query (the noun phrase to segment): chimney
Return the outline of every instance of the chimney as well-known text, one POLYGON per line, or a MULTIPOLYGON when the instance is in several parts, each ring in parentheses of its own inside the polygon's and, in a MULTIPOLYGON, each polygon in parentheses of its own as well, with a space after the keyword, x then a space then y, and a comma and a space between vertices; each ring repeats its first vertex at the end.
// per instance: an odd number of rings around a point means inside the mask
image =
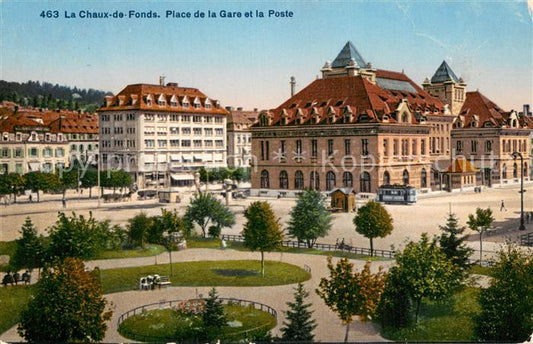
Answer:
POLYGON ((242 111, 243 109, 243 107, 237 107, 237 111, 242 111))
POLYGON ((295 92, 295 89, 296 81, 294 76, 292 76, 290 77, 291 93, 291 97, 294 96, 295 92))
POLYGON ((174 82, 171 82, 167 83, 167 86, 178 87, 178 83, 174 82))
POLYGON ((160 76, 159 79, 159 84, 160 86, 164 86, 165 84, 165 76, 160 76))
POLYGON ((253 110, 254 112, 258 112, 258 108, 254 108, 253 110))
POLYGON ((529 116, 527 117, 531 116, 531 114, 529 110, 530 109, 530 105, 528 104, 524 104, 523 107, 523 115, 524 117, 529 116))

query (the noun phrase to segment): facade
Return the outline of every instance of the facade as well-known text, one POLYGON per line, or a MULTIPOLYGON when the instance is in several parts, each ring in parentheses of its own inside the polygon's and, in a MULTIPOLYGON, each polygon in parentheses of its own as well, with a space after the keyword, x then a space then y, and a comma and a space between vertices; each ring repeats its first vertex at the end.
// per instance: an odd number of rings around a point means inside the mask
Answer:
POLYGON ((477 175, 477 185, 491 186, 495 184, 505 184, 519 181, 522 175, 520 160, 516 161, 512 156, 512 152, 518 152, 523 155, 524 163, 523 175, 525 180, 529 180, 530 176, 531 132, 533 128, 533 118, 519 114, 515 111, 505 111, 478 91, 466 93, 466 98, 459 115, 455 118, 454 125, 451 135, 452 145, 456 156, 462 156, 472 162, 479 171, 477 175))
POLYGON ((15 172, 21 174, 40 171, 47 172, 54 172, 62 166, 68 166, 69 142, 63 133, 53 131, 47 126, 41 123, 23 116, 11 114, 6 116, 5 112, 0 118, 0 131, 1 135, 0 152, 0 173, 8 173, 15 172))
POLYGON ((229 112, 221 107, 218 101, 212 100, 196 88, 180 87, 175 83, 164 85, 137 84, 128 86, 115 96, 106 97, 104 106, 99 109, 101 163, 104 169, 122 169, 131 172, 138 187, 147 188, 193 186, 194 182, 194 170, 200 167, 226 167, 226 118, 229 112))
POLYGON ((432 163, 429 144, 431 127, 427 118, 432 115, 435 120, 450 113, 441 100, 432 96, 417 85, 403 73, 374 69, 370 63, 366 63, 351 42, 347 42, 333 63, 326 62, 322 70, 322 78, 317 79, 275 109, 261 112, 257 124, 252 127, 252 151, 257 160, 252 172, 252 192, 261 195, 271 195, 296 193, 307 187, 328 192, 339 187, 352 188, 358 193, 374 193, 380 185, 387 184, 411 185, 424 189, 429 189, 432 163))
POLYGON ((252 111, 243 111, 241 107, 235 110, 231 108, 226 108, 230 113, 227 118, 227 159, 228 167, 234 168, 245 167, 243 168, 249 167, 252 159, 252 146, 251 141, 252 137, 251 128, 254 123, 256 123, 259 113, 256 108, 252 111))

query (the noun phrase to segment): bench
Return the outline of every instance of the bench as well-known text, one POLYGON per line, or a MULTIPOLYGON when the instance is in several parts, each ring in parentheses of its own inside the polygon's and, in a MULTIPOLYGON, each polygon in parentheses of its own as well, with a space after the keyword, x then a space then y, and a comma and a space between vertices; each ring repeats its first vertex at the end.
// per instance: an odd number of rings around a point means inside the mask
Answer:
POLYGON ((168 276, 160 276, 158 282, 157 280, 156 284, 159 288, 163 287, 166 287, 170 285, 171 283, 168 276))

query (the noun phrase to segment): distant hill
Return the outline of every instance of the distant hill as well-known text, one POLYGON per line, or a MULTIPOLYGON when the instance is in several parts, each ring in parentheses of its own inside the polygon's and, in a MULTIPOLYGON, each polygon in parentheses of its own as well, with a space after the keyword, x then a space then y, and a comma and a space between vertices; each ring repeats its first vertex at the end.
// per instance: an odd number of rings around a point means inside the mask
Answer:
POLYGON ((8 100, 24 106, 32 106, 38 108, 79 110, 82 109, 89 112, 93 112, 103 103, 105 95, 112 95, 112 93, 93 89, 80 89, 76 87, 63 86, 46 82, 30 81, 23 83, 0 80, 0 102, 4 100, 8 100))

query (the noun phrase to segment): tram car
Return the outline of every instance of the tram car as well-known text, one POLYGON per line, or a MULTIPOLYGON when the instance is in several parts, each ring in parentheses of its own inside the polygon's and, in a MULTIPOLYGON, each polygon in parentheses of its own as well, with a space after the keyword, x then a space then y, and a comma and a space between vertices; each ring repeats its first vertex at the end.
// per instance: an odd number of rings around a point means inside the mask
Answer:
POLYGON ((416 189, 414 187, 405 185, 383 185, 378 188, 378 201, 387 204, 412 204, 416 203, 417 199, 416 189))

